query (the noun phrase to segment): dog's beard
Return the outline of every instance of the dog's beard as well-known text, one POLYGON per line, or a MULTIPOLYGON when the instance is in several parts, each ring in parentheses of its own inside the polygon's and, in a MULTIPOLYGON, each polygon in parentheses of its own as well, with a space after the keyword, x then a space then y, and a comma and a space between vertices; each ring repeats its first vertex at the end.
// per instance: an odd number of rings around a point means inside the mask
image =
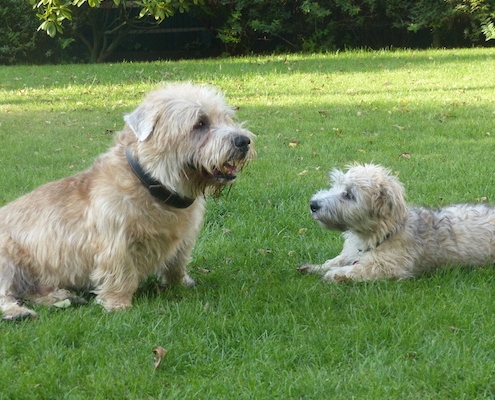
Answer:
POLYGON ((235 183, 237 176, 244 168, 248 162, 248 159, 243 159, 241 160, 230 160, 217 166, 192 165, 192 163, 185 169, 186 181, 200 193, 204 195, 209 195, 216 198, 220 196, 226 187, 230 188, 235 183))
POLYGON ((328 230, 334 231, 338 231, 343 232, 349 230, 347 226, 341 222, 335 221, 321 220, 317 220, 321 227, 328 230))
POLYGON ((227 162, 223 164, 220 168, 214 168, 212 175, 211 173, 212 178, 216 181, 221 185, 229 184, 234 182, 237 176, 239 170, 239 166, 235 164, 237 163, 233 162, 227 162))
POLYGON ((195 153, 189 164, 187 175, 203 192, 207 192, 215 197, 219 196, 225 187, 230 187, 235 181, 238 175, 244 168, 249 161, 253 156, 253 149, 250 147, 244 151, 234 148, 224 151, 224 156, 218 155, 210 158, 206 157, 202 154, 195 153))

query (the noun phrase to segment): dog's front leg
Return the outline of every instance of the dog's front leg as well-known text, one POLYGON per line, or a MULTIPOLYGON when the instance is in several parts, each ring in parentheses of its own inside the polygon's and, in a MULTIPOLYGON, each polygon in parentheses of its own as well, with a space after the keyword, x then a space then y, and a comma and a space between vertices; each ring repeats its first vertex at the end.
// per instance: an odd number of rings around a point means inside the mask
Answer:
POLYGON ((115 311, 123 310, 132 307, 132 297, 134 293, 137 289, 138 285, 127 285, 124 287, 118 288, 113 285, 103 284, 94 292, 97 293, 96 302, 102 306, 105 310, 110 312, 115 311))
POLYGON ((347 258, 345 254, 341 254, 333 259, 327 260, 324 264, 318 265, 320 264, 304 264, 300 265, 297 269, 301 274, 316 274, 325 275, 327 271, 333 268, 338 268, 343 266, 347 264, 347 258))
POLYGON ((396 258, 390 257, 385 262, 383 255, 375 256, 372 252, 366 257, 343 267, 335 267, 331 268, 324 274, 323 279, 328 282, 357 281, 362 281, 382 279, 389 279, 394 280, 411 278, 414 275, 411 273, 412 267, 412 261, 401 258, 396 258))
POLYGON ((110 258, 99 264, 98 268, 92 273, 91 278, 96 288, 93 292, 97 295, 95 301, 108 311, 116 311, 126 309, 132 307, 132 296, 136 291, 140 282, 139 278, 138 269, 134 264, 131 259, 120 259, 110 258))
POLYGON ((189 248, 183 248, 176 252, 174 256, 166 262, 162 269, 162 280, 164 285, 173 284, 182 284, 188 287, 193 287, 196 283, 187 273, 186 268, 191 258, 192 246, 189 248))
POLYGON ((334 267, 327 269, 323 276, 323 280, 331 283, 334 282, 359 281, 373 279, 369 274, 367 274, 363 268, 352 265, 348 265, 346 266, 334 267))

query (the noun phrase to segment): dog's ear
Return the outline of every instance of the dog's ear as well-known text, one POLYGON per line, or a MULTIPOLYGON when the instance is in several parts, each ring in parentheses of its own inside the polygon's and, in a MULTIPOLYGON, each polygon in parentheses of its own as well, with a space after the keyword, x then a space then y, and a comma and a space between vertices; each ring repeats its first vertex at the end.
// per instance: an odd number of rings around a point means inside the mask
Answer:
POLYGON ((333 185, 342 183, 344 179, 344 172, 338 169, 334 169, 329 172, 329 177, 333 185))
POLYGON ((155 122, 155 117, 148 112, 145 111, 144 107, 140 106, 132 112, 128 114, 124 115, 124 120, 134 133, 139 141, 143 141, 147 139, 152 132, 154 128, 155 122))
POLYGON ((383 182, 378 185, 374 198, 374 204, 377 214, 389 218, 400 220, 403 218, 406 212, 407 208, 405 201, 405 192, 401 183, 395 179, 391 179, 387 182, 383 182))

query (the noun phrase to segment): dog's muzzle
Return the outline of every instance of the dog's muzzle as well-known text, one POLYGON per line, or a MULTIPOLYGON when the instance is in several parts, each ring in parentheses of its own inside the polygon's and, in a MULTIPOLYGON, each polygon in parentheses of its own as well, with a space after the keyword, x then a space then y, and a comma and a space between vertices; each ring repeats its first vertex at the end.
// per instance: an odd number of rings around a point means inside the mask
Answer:
POLYGON ((251 142, 250 138, 248 136, 242 135, 236 135, 233 140, 234 145, 236 149, 240 151, 243 156, 243 157, 248 153, 251 142))
POLYGON ((310 201, 310 209, 312 213, 315 213, 319 211, 321 207, 320 203, 318 201, 314 200, 310 201))
POLYGON ((231 152, 229 161, 224 163, 221 167, 217 168, 213 171, 213 176, 216 181, 221 184, 225 184, 235 181, 238 172, 248 160, 246 159, 250 150, 251 140, 248 136, 240 134, 233 136, 232 141, 233 147, 231 152))

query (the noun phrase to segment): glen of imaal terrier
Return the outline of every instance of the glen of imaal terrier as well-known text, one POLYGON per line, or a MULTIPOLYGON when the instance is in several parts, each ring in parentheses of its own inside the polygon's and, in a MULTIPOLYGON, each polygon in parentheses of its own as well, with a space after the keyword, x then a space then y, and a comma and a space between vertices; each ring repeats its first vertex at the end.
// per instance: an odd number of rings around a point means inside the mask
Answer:
POLYGON ((297 269, 302 273, 315 273, 323 275, 324 280, 331 282, 337 281, 368 280, 384 278, 399 279, 412 277, 424 272, 443 266, 478 266, 493 262, 495 251, 495 208, 485 205, 456 204, 437 210, 422 208, 408 207, 405 201, 405 192, 401 183, 390 171, 380 166, 367 164, 351 166, 345 174, 339 170, 332 171, 330 175, 333 184, 330 189, 318 192, 311 198, 310 207, 312 216, 321 226, 330 230, 342 231, 345 241, 341 254, 321 265, 305 264, 297 269))
POLYGON ((234 112, 225 102, 221 93, 209 87, 178 83, 169 85, 148 94, 143 103, 124 117, 126 125, 117 135, 115 144, 87 170, 74 176, 44 185, 0 209, 0 308, 4 319, 16 319, 37 315, 22 304, 22 299, 48 305, 68 299, 76 303, 86 302, 68 290, 93 291, 96 295, 96 301, 109 311, 131 307, 132 297, 142 279, 155 274, 163 278, 164 283, 182 282, 187 285, 195 284, 185 271, 202 224, 205 208, 204 194, 219 193, 224 186, 234 182, 237 173, 253 155, 252 133, 233 121, 234 112))

